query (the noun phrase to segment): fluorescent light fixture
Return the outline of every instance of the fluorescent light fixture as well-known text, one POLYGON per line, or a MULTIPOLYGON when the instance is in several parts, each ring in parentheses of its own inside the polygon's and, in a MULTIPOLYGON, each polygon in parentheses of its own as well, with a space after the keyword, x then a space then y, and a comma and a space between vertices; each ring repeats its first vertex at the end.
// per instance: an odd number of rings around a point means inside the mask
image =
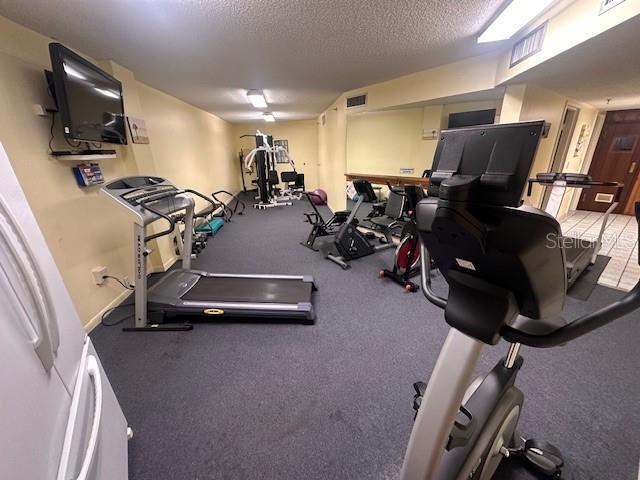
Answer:
POLYGON ((509 4, 493 21, 477 39, 477 43, 483 43, 504 40, 508 39, 541 14, 551 4, 556 0, 512 0, 509 4))
POLYGON ((95 90, 101 94, 108 97, 116 99, 120 99, 120 95, 112 90, 99 88, 98 87, 94 87, 95 90))
POLYGON ((87 77, 72 67, 65 63, 63 66, 63 68, 66 74, 72 77, 82 80, 87 80, 87 77))
POLYGON ((264 112, 263 114, 263 118, 265 122, 275 122, 275 118, 273 114, 269 112, 264 112))
POLYGON ((267 108, 267 103, 262 91, 256 90, 250 90, 247 92, 247 96, 252 105, 256 108, 267 108))

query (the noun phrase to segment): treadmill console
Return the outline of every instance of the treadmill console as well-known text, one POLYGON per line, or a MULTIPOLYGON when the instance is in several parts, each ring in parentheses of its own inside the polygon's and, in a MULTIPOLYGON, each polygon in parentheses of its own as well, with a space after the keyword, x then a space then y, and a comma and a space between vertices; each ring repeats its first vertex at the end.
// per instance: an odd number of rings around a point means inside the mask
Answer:
POLYGON ((159 177, 143 176, 133 176, 115 180, 102 187, 101 192, 113 199, 140 218, 145 226, 159 218, 158 213, 168 215, 188 208, 193 205, 193 200, 189 197, 181 194, 185 193, 165 179, 159 177))

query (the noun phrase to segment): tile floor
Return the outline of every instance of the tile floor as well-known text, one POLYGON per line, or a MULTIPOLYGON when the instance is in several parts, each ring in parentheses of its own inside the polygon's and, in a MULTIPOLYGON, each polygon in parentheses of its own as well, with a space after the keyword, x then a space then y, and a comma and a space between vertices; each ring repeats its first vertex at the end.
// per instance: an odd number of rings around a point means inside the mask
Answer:
MULTIPOLYGON (((640 277, 640 265, 638 265, 638 226, 634 217, 623 215, 611 215, 603 239, 603 243, 600 254, 612 257, 597 283, 605 286, 625 291, 629 291, 637 282, 640 277)), ((598 237, 602 221, 602 213, 583 211, 573 211, 560 221, 563 235, 570 236, 592 240, 598 237)))

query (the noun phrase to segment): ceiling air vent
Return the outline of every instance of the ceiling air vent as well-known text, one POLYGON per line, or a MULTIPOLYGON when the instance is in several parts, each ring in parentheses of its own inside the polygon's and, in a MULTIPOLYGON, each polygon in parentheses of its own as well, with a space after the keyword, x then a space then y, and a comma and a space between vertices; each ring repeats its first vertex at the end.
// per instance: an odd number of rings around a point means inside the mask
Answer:
POLYGON ((367 94, 362 94, 357 96, 349 97, 347 98, 346 103, 347 108, 353 108, 363 106, 367 104, 367 94))
POLYGON ((516 43, 513 47, 511 56, 510 67, 512 67, 533 55, 541 50, 546 28, 546 22, 538 27, 516 43))
POLYGON ((611 9, 626 0, 602 0, 602 2, 600 8, 599 14, 601 14, 611 9))

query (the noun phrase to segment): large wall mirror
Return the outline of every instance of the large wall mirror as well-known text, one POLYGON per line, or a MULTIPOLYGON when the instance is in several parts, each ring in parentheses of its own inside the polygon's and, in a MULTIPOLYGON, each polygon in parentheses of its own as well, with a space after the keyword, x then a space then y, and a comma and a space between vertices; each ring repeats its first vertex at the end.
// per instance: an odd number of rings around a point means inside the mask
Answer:
MULTIPOLYGON (((400 106, 377 111, 349 112, 347 117, 346 146, 346 169, 348 174, 421 177, 425 171, 431 168, 439 133, 442 129, 490 123, 498 123, 502 103, 503 89, 495 89, 489 91, 430 101, 419 104, 400 106)), ((386 198, 388 191, 384 186, 384 181, 380 180, 376 186, 381 200, 386 198)))

